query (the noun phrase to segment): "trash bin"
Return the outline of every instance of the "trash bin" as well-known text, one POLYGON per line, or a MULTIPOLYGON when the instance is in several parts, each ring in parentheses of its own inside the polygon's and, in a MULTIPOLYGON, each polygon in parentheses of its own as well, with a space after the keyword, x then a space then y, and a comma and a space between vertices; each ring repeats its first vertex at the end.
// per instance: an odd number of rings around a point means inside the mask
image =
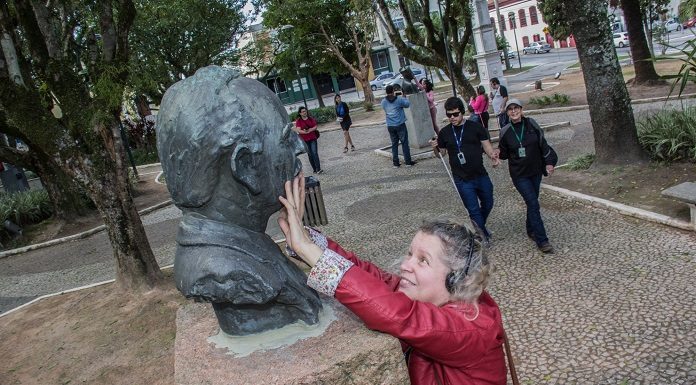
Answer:
POLYGON ((305 178, 305 210, 303 219, 303 223, 307 226, 316 226, 329 224, 326 212, 322 193, 319 180, 312 176, 310 176, 305 178))

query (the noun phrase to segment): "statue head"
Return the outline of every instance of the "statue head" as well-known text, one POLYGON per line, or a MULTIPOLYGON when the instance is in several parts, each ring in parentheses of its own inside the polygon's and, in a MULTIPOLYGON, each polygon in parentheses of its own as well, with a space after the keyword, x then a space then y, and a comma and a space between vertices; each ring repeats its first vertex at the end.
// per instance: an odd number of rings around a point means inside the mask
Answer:
POLYGON ((261 82, 240 76, 237 71, 214 66, 199 69, 193 76, 178 82, 168 89, 163 98, 157 120, 157 145, 168 189, 175 204, 186 213, 192 211, 212 219, 239 223, 239 216, 251 216, 251 222, 264 228, 269 216, 280 208, 278 196, 284 193, 283 183, 299 173, 302 164, 296 157, 305 151, 298 136, 292 131, 287 113, 277 96, 261 82))

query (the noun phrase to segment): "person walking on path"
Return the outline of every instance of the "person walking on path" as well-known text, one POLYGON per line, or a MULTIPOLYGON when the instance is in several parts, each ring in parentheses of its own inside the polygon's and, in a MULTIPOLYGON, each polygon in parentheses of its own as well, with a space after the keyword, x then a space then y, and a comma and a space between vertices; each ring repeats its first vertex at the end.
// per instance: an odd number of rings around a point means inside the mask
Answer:
POLYGON ((508 92, 505 86, 501 85, 498 78, 494 77, 495 78, 490 79, 490 85, 492 90, 490 94, 491 103, 493 107, 495 115, 497 116, 499 127, 500 128, 504 127, 508 122, 508 117, 506 113, 505 109, 508 99, 508 92))
POLYGON ((337 94, 334 99, 335 103, 335 110, 337 118, 337 121, 340 125, 344 135, 344 148, 343 153, 348 153, 348 145, 350 145, 351 151, 355 151, 351 136, 350 137, 349 129, 352 124, 351 118, 349 114, 349 107, 346 103, 341 101, 341 96, 337 94))
POLYGON ((482 84, 477 87, 477 95, 475 98, 471 96, 469 104, 473 109, 475 114, 479 117, 480 122, 484 128, 488 129, 489 114, 488 111, 488 98, 486 94, 485 88, 482 84))
POLYGON ((308 115, 308 110, 303 106, 298 109, 299 116, 295 123, 295 130, 303 141, 306 149, 310 164, 314 173, 319 174, 323 173, 320 163, 318 152, 318 145, 317 141, 319 137, 319 133, 317 130, 317 123, 315 119, 308 115))
POLYGON ((425 92, 426 97, 429 105, 429 109, 431 117, 433 128, 434 129, 436 136, 439 132, 439 127, 437 123, 437 110, 436 103, 434 99, 433 84, 427 79, 423 78, 418 84, 418 88, 425 92))
POLYGON ((491 234, 485 225, 494 203, 493 192, 493 185, 483 164, 482 155, 485 152, 492 162, 493 167, 497 167, 500 163, 497 152, 492 148, 488 131, 478 122, 470 120, 464 120, 464 103, 458 97, 451 97, 446 100, 444 107, 450 124, 441 129, 436 141, 433 145, 436 156, 449 155, 449 162, 457 190, 466 208, 470 218, 484 237, 485 241, 489 241, 491 234))
POLYGON ((278 197, 284 207, 279 216, 278 222, 286 238, 290 255, 298 257, 311 267, 306 284, 327 296, 334 298, 364 322, 367 328, 386 333, 400 340, 412 385, 452 384, 483 385, 506 385, 506 370, 503 343, 505 337, 500 309, 486 289, 493 270, 480 237, 466 227, 453 222, 437 221, 424 224, 415 234, 406 255, 401 261, 398 275, 387 272, 347 251, 331 239, 313 229, 303 227, 302 218, 304 207, 304 177, 301 175, 285 185, 285 197, 278 197))
POLYGON ((544 253, 554 253, 554 249, 549 241, 540 212, 539 194, 542 175, 551 176, 558 159, 556 152, 548 144, 541 129, 535 120, 524 116, 522 104, 518 99, 512 98, 506 103, 506 111, 510 119, 509 123, 501 129, 499 136, 499 159, 508 159, 509 171, 513 184, 524 200, 527 207, 526 220, 526 229, 528 237, 535 241, 538 248, 544 253))
POLYGON ((386 86, 386 96, 381 102, 381 106, 385 112, 387 128, 391 139, 391 145, 393 165, 394 169, 400 167, 400 161, 398 155, 398 145, 401 141, 405 164, 408 168, 416 163, 411 160, 406 123, 406 117, 403 109, 410 107, 410 103, 406 97, 395 95, 393 85, 386 86))

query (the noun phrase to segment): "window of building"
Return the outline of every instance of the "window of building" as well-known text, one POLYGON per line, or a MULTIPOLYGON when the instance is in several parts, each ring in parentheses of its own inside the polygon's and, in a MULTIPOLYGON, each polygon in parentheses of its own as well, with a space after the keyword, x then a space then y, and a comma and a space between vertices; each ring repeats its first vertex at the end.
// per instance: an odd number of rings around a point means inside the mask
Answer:
POLYGON ((504 18, 501 14, 499 17, 499 25, 503 26, 502 27, 502 31, 506 31, 506 27, 505 23, 504 18))
POLYGON ((520 27, 524 27, 527 26, 526 14, 525 13, 524 9, 519 9, 518 12, 518 16, 520 27))
POLYGON ((371 55, 372 64, 374 69, 374 73, 380 73, 389 70, 389 64, 388 55, 387 51, 383 50, 382 51, 374 52, 371 55))
POLYGON ((404 30, 405 28, 404 18, 397 18, 395 19, 394 20, 394 24, 398 31, 399 30, 404 30))
POLYGON ((533 34, 533 41, 537 42, 541 40, 540 36, 539 34, 535 34, 534 36, 533 34))
POLYGON ((530 19, 531 25, 534 25, 539 23, 538 18, 537 10, 535 6, 530 6, 529 9, 530 19))
POLYGON ((524 35, 522 39, 523 45, 523 47, 528 47, 529 45, 529 37, 525 36, 524 35))
POLYGON ((509 27, 511 30, 516 28, 515 18, 515 14, 513 12, 509 12, 511 13, 508 13, 509 27))
POLYGON ((270 79, 267 79, 266 82, 268 87, 277 94, 283 93, 287 91, 285 83, 282 79, 278 78, 274 78, 270 79))
POLYGON ((412 65, 409 59, 404 57, 400 55, 399 56, 399 60, 400 66, 401 68, 412 65))

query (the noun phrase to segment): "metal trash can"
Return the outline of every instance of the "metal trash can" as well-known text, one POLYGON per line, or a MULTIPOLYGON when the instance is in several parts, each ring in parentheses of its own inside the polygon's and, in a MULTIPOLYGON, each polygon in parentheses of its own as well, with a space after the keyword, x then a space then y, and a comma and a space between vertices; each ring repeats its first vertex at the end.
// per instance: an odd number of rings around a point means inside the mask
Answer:
POLYGON ((328 224, 328 220, 319 180, 312 176, 305 177, 305 210, 303 219, 303 223, 307 226, 316 226, 328 224))

